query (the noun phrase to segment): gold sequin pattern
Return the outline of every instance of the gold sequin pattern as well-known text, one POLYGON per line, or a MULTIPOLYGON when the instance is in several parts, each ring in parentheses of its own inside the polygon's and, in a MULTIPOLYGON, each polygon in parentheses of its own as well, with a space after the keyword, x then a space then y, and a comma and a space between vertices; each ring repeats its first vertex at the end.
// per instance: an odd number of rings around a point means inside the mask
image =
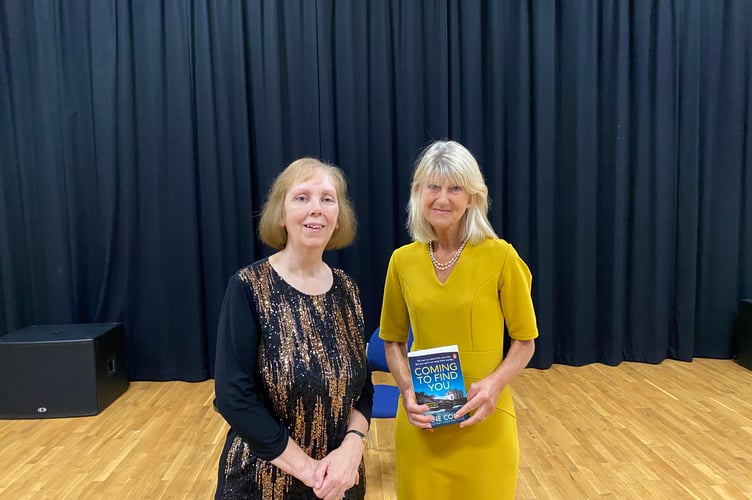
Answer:
MULTIPOLYGON (((308 455, 320 460, 341 443, 353 408, 366 380, 365 338, 363 317, 357 286, 343 271, 333 268, 334 281, 330 291, 320 295, 307 295, 293 288, 276 273, 266 259, 240 271, 239 278, 247 284, 254 301, 259 333, 258 364, 261 382, 269 400, 268 404, 282 423, 288 428, 291 437, 308 455)), ((253 484, 231 488, 258 492, 238 498, 286 499, 291 498, 315 498, 312 491, 296 479, 256 456, 238 437, 228 453, 226 478, 252 477, 253 484)), ((346 498, 364 498, 365 468, 361 462, 361 484, 347 492, 346 498)))

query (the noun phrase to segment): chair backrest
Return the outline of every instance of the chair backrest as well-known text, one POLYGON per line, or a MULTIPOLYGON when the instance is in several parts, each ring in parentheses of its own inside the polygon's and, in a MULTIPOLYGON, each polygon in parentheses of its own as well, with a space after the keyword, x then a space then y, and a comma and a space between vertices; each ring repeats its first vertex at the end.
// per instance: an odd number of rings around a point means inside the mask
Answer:
MULTIPOLYGON (((386 359, 384 341, 379 336, 380 329, 378 326, 372 334, 368 343, 366 352, 368 364, 372 371, 378 371, 389 372, 389 368, 386 359)), ((412 329, 409 327, 408 336, 407 348, 408 350, 412 347, 413 338, 412 329)))

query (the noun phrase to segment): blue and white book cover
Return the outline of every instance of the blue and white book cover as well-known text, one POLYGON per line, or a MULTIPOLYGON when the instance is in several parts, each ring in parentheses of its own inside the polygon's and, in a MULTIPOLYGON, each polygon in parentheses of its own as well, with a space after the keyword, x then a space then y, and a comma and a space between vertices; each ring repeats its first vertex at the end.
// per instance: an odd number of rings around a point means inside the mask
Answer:
POLYGON ((470 417, 466 415, 456 419, 454 414, 467 402, 467 398, 457 345, 446 346, 408 352, 408 360, 416 398, 418 404, 425 404, 429 406, 430 410, 424 414, 434 416, 433 428, 460 422, 470 417))

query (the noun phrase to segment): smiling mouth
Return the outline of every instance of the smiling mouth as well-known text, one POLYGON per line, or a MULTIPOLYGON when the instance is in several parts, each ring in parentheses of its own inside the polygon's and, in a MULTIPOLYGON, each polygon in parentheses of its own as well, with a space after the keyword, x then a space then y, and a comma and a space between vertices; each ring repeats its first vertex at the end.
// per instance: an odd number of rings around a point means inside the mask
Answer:
POLYGON ((320 224, 319 224, 304 224, 304 227, 311 229, 317 229, 315 230, 322 229, 324 226, 320 224))

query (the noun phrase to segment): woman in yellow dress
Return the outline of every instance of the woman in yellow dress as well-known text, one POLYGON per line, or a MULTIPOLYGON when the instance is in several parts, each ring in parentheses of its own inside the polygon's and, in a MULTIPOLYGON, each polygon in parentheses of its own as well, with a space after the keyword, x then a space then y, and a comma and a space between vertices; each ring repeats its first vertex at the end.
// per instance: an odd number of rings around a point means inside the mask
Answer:
POLYGON ((407 225, 414 242, 394 250, 388 265, 380 324, 380 337, 385 340, 388 364, 402 395, 396 421, 396 441, 398 498, 406 500, 466 498, 476 500, 514 499, 519 465, 519 451, 515 410, 509 385, 510 381, 523 370, 532 357, 538 332, 531 294, 531 273, 512 245, 497 236, 487 218, 488 190, 476 160, 466 148, 454 141, 436 141, 423 151, 413 175, 407 225), (470 413, 469 418, 457 424, 432 428, 427 406, 417 404, 408 366, 406 342, 410 324, 414 335, 413 350, 458 344, 468 401, 457 413, 456 418, 470 413), (504 326, 512 340, 507 356, 503 354, 504 326))

